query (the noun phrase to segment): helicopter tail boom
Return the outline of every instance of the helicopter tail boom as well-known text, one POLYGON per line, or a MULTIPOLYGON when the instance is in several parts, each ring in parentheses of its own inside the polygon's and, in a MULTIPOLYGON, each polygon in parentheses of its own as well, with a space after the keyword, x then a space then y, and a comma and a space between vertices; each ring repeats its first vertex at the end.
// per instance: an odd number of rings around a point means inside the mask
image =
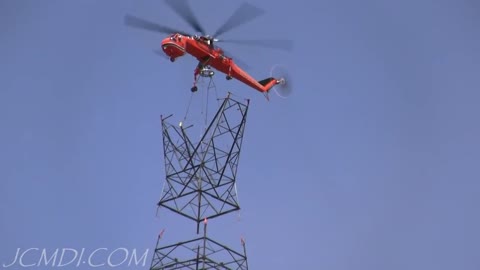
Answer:
POLYGON ((269 92, 269 90, 277 84, 280 83, 278 82, 280 81, 273 77, 270 77, 259 81, 258 82, 262 87, 263 88, 261 92, 269 92))
POLYGON ((271 82, 276 79, 272 77, 267 78, 259 81, 257 82, 263 86, 266 86, 271 82))

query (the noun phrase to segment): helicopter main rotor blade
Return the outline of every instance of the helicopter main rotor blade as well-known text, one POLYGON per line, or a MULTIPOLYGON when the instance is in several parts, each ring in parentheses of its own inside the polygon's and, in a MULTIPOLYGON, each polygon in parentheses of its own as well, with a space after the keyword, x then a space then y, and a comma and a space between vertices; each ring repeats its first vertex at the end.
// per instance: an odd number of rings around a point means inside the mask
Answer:
POLYGON ((161 50, 157 50, 159 49, 152 51, 159 56, 165 59, 169 59, 167 60, 171 59, 161 50))
POLYGON ((229 18, 222 26, 220 26, 213 36, 215 38, 228 31, 232 29, 250 21, 263 14, 264 14, 264 10, 262 10, 252 5, 247 3, 243 3, 229 18))
POLYGON ((240 67, 245 70, 250 69, 250 66, 243 61, 238 58, 229 52, 222 48, 223 54, 228 57, 233 59, 234 63, 240 67))
POLYGON ((287 51, 292 51, 293 49, 293 41, 291 40, 237 40, 228 39, 224 40, 219 40, 216 42, 221 42, 232 43, 241 45, 256 46, 282 50, 287 51))
POLYGON ((179 33, 184 35, 188 35, 189 34, 183 32, 176 29, 165 26, 160 25, 132 15, 126 15, 124 19, 125 24, 132 27, 141 29, 155 32, 168 34, 179 33))
POLYGON ((170 8, 181 17, 196 31, 202 33, 202 35, 205 35, 205 31, 196 18, 194 14, 187 1, 188 0, 165 0, 165 1, 170 8))

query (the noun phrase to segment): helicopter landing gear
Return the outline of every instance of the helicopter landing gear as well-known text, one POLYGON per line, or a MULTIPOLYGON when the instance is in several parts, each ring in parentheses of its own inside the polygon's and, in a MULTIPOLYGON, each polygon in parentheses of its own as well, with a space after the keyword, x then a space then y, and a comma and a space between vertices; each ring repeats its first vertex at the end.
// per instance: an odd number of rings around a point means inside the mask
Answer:
POLYGON ((232 69, 230 64, 228 71, 228 73, 226 77, 226 80, 231 80, 232 78, 231 73, 231 69, 232 69))

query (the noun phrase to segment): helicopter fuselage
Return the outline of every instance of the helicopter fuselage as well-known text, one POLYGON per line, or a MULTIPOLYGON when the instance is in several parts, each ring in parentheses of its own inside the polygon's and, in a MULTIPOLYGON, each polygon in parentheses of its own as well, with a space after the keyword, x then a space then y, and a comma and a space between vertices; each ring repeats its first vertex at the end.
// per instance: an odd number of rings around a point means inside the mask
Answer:
POLYGON ((227 79, 234 78, 263 93, 268 91, 280 81, 274 78, 268 78, 261 81, 257 81, 236 64, 232 58, 225 56, 221 49, 212 45, 210 40, 203 37, 193 36, 187 36, 176 33, 164 39, 161 44, 163 50, 173 63, 178 58, 184 56, 185 54, 189 54, 196 58, 202 66, 210 66, 219 71, 227 75, 227 79))

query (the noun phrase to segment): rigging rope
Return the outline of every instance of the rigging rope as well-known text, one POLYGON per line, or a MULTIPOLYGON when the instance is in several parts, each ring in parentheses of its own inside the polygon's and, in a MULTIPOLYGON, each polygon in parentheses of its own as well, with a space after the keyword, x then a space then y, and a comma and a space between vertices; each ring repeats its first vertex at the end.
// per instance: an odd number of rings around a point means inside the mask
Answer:
POLYGON ((188 104, 186 110, 185 115, 183 121, 185 122, 187 118, 187 114, 188 115, 191 104, 193 97, 193 93, 194 95, 193 91, 190 96, 188 104))
POLYGON ((201 125, 202 125, 201 132, 205 131, 209 124, 209 106, 212 105, 210 101, 211 98, 216 98, 217 102, 217 106, 220 106, 221 102, 219 98, 215 83, 213 77, 199 77, 197 82, 198 92, 192 92, 190 95, 183 120, 184 122, 188 120, 196 122, 201 125), (193 104, 191 103, 196 103, 195 107, 196 106, 200 105, 199 111, 200 119, 193 117, 196 119, 192 119, 192 114, 197 115, 192 110, 193 104), (194 102, 195 95, 197 97, 194 102), (197 93, 201 91, 201 94, 197 93), (205 81, 208 80, 208 82, 205 81))

